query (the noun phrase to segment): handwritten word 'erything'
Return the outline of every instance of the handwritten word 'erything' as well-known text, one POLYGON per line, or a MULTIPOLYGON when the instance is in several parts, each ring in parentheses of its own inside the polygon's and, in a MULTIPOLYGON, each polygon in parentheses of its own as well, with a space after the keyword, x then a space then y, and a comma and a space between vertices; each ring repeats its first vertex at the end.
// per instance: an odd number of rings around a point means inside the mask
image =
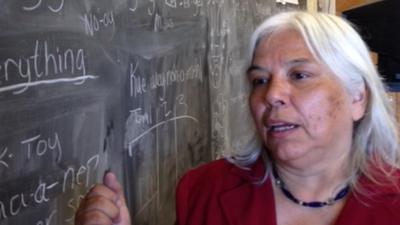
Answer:
POLYGON ((29 87, 41 84, 48 84, 60 82, 71 82, 77 85, 81 85, 88 79, 94 79, 98 76, 88 75, 86 72, 85 53, 84 49, 80 49, 74 50, 70 48, 64 49, 60 49, 59 47, 49 48, 47 41, 36 41, 33 54, 29 56, 23 56, 15 58, 8 58, 4 61, 0 63, 0 92, 13 91, 13 94, 20 94, 26 91, 29 87))

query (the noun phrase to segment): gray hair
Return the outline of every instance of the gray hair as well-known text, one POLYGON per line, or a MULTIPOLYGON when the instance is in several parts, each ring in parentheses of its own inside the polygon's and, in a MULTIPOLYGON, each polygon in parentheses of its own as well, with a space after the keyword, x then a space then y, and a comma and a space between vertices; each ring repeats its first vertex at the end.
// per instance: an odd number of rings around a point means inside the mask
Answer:
MULTIPOLYGON (((364 87, 367 91, 367 107, 364 117, 354 124, 350 169, 351 173, 349 177, 353 185, 357 188, 356 179, 360 174, 366 176, 371 180, 377 183, 382 183, 382 173, 385 181, 394 182, 392 172, 400 167, 400 152, 398 146, 398 134, 394 112, 380 77, 372 61, 367 47, 360 36, 348 22, 338 16, 322 13, 292 12, 284 12, 273 16, 264 21, 255 31, 252 36, 247 64, 251 64, 255 50, 259 42, 273 33, 282 29, 293 29, 300 33, 308 48, 316 59, 327 66, 339 79, 346 89, 352 96, 357 96, 364 87), (376 169, 375 173, 371 170, 371 166, 376 169)), ((241 167, 245 167, 255 161, 262 152, 259 148, 255 148, 249 153, 244 155, 239 153, 227 157, 228 160, 241 167)))

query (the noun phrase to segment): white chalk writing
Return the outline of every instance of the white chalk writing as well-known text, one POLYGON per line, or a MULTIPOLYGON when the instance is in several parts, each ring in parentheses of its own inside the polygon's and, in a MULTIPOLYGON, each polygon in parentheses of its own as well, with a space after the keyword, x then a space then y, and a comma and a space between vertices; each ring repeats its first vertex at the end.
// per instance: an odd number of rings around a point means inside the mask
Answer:
POLYGON ((1 200, 0 202, 0 219, 4 219, 7 218, 6 210, 6 206, 5 205, 1 200))
POLYGON ((143 112, 142 108, 136 108, 138 109, 130 110, 130 112, 134 118, 134 122, 138 124, 150 124, 152 123, 151 110, 150 113, 144 112, 143 112))
MULTIPOLYGON (((47 4, 47 8, 52 12, 57 13, 61 11, 64 5, 64 0, 59 0, 58 3, 59 4, 47 4)), ((29 6, 23 6, 23 10, 28 11, 32 11, 37 10, 40 6, 44 5, 42 0, 37 0, 36 3, 32 4, 29 6)), ((52 1, 50 2, 54 2, 56 1, 52 1)))
POLYGON ((165 72, 153 74, 150 78, 150 89, 154 89, 158 87, 167 87, 175 83, 181 82, 182 83, 191 80, 197 80, 201 82, 203 81, 203 77, 201 65, 201 61, 200 63, 189 66, 187 69, 172 69, 165 72))
POLYGON ((40 42, 38 39, 35 44, 33 55, 26 57, 20 57, 16 59, 12 58, 8 58, 3 62, 0 63, 0 92, 2 92, 14 90, 13 94, 20 94, 26 91, 29 87, 41 84, 49 84, 61 82, 72 82, 77 85, 81 85, 88 79, 94 79, 98 76, 89 75, 86 73, 85 52, 83 49, 74 50, 69 48, 62 50, 57 46, 50 51, 47 41, 40 42), (79 75, 78 77, 71 77, 55 78, 53 77, 60 74, 79 75), (40 65, 43 65, 44 69, 40 70, 40 65), (20 80, 23 80, 22 84, 20 80))
POLYGON ((13 156, 13 154, 8 154, 8 148, 6 147, 4 147, 2 151, 1 153, 0 151, 0 166, 2 166, 6 168, 9 168, 9 165, 6 160, 8 159, 6 158, 11 159, 13 156))
POLYGON ((156 7, 156 5, 155 0, 148 0, 151 2, 152 6, 148 8, 148 15, 152 16, 153 15, 154 15, 156 7))
POLYGON ((39 135, 29 138, 25 140, 21 141, 21 144, 26 146, 27 158, 28 160, 32 158, 32 154, 36 155, 37 157, 41 157, 49 151, 54 151, 56 155, 56 162, 60 162, 62 155, 62 149, 60 140, 57 132, 54 133, 54 138, 41 138, 41 135, 39 135))
POLYGON ((165 4, 170 7, 173 8, 177 8, 177 0, 165 0, 165 4))
MULTIPOLYGON (((84 199, 85 196, 83 195, 77 195, 77 196, 68 200, 68 202, 67 207, 72 210, 72 212, 76 212, 79 206, 82 199, 84 199)), ((68 218, 65 219, 65 222, 69 224, 74 224, 75 213, 71 213, 73 214, 68 218)))
MULTIPOLYGON (((129 140, 128 145, 128 150, 129 156, 133 157, 133 148, 139 140, 145 136, 159 127, 164 125, 170 122, 176 122, 180 120, 191 120, 198 124, 198 119, 192 116, 188 115, 188 111, 189 107, 185 101, 185 97, 182 93, 176 97, 174 102, 169 102, 162 97, 159 97, 159 104, 156 110, 156 115, 155 124, 140 134, 129 140), (174 108, 171 110, 170 108, 174 108)), ((152 109, 150 107, 150 112, 147 112, 141 108, 137 108, 130 111, 131 117, 136 124, 144 124, 149 125, 153 124, 153 120, 151 116, 152 109)))
MULTIPOLYGON (((37 182, 32 191, 28 191, 16 193, 5 199, 0 199, 0 219, 8 219, 6 218, 17 216, 21 213, 23 209, 47 203, 51 201, 52 197, 50 194, 53 189, 57 190, 58 187, 62 188, 62 194, 69 190, 73 190, 77 186, 89 187, 90 183, 90 179, 94 176, 97 171, 100 157, 99 155, 94 155, 76 169, 70 165, 65 171, 64 174, 59 180, 51 181, 47 181, 41 177, 38 178, 37 182)), ((46 219, 37 221, 37 224, 49 224, 56 212, 52 212, 46 219)), ((79 202, 75 204, 74 210, 79 203, 79 202)), ((70 201, 69 206, 72 204, 70 201)))
POLYGON ((38 183, 38 184, 34 191, 30 193, 17 193, 10 197, 8 201, 0 201, 0 219, 4 219, 9 217, 16 216, 20 213, 22 209, 27 208, 31 205, 36 204, 42 204, 49 201, 50 199, 47 192, 54 188, 58 185, 57 181, 50 184, 44 183, 40 177, 38 183), (8 205, 8 207, 5 206, 8 205))
POLYGON ((85 30, 87 35, 93 36, 104 28, 112 27, 112 34, 114 34, 115 29, 115 25, 114 14, 111 10, 110 12, 98 13, 92 13, 86 14, 80 19, 84 22, 85 26, 85 30))
POLYGON ((181 94, 176 97, 177 103, 178 104, 174 106, 174 110, 175 114, 174 112, 175 116, 178 112, 178 110, 179 110, 181 114, 187 114, 188 112, 189 107, 185 101, 185 96, 182 94, 181 94))
POLYGON ((160 116, 158 113, 158 118, 167 118, 171 115, 172 111, 167 108, 169 108, 168 106, 168 102, 161 97, 159 97, 160 105, 159 103, 159 108, 158 112, 162 114, 160 116))
POLYGON ((138 6, 138 0, 133 0, 133 6, 132 7, 128 7, 129 10, 133 12, 135 12, 138 6))
POLYGON ((37 203, 41 203, 48 202, 50 198, 48 197, 47 192, 49 190, 50 190, 58 185, 58 182, 53 183, 49 185, 48 186, 46 182, 43 182, 40 178, 39 183, 39 184, 37 188, 34 193, 31 193, 31 198, 32 196, 36 204, 37 203))
POLYGON ((136 97, 138 95, 136 94, 141 94, 145 93, 147 89, 146 84, 147 86, 145 78, 143 78, 137 75, 136 72, 138 68, 139 64, 137 61, 135 64, 135 67, 131 62, 130 67, 130 96, 136 97))
POLYGON ((154 31, 164 31, 169 29, 174 28, 175 25, 172 19, 170 18, 165 18, 160 15, 156 13, 155 18, 154 27, 154 31))
POLYGON ((186 9, 191 8, 192 5, 196 6, 194 7, 199 7, 203 5, 203 1, 201 0, 165 0, 164 4, 171 8, 177 8, 179 7, 184 8, 186 9))
POLYGON ((185 119, 193 120, 194 122, 198 123, 198 120, 194 117, 187 115, 183 115, 181 116, 177 116, 158 123, 154 125, 141 134, 131 140, 130 141, 128 147, 128 152, 130 157, 134 156, 133 155, 133 147, 137 141, 144 137, 146 135, 154 130, 159 127, 169 122, 185 119))
MULTIPOLYGON (((156 3, 155 0, 149 0, 147 1, 151 3, 151 6, 147 7, 147 12, 149 16, 153 16, 155 12, 156 7, 156 3)), ((132 6, 128 7, 129 10, 133 12, 135 12, 137 10, 138 6, 138 0, 132 0, 133 3, 132 6)))
POLYGON ((58 210, 53 210, 44 220, 40 220, 35 223, 35 225, 48 225, 53 224, 52 221, 53 217, 56 215, 57 211, 58 210))
POLYGON ((99 155, 95 155, 88 159, 88 160, 85 165, 81 165, 77 170, 73 167, 71 166, 66 170, 64 174, 63 179, 62 192, 66 192, 68 188, 72 190, 75 188, 75 185, 83 185, 88 188, 90 179, 93 175, 93 173, 97 170, 99 162, 100 157, 99 155))
MULTIPOLYGON (((177 116, 169 117, 171 115, 172 111, 167 108, 167 101, 165 101, 161 97, 160 102, 161 100, 160 109, 157 114, 161 113, 162 114, 156 118, 162 118, 162 121, 158 122, 145 131, 129 141, 128 146, 128 152, 130 157, 134 156, 133 155, 133 148, 137 141, 138 141, 145 136, 151 132, 159 127, 164 125, 170 122, 186 119, 191 120, 197 123, 199 122, 195 117, 188 115, 181 115, 177 116)), ((179 105, 187 106, 183 101, 183 96, 179 95, 181 96, 178 96, 177 101, 179 101, 179 105)))
POLYGON ((199 62, 182 69, 175 69, 176 65, 173 65, 173 68, 163 72, 159 73, 152 74, 147 80, 139 75, 138 70, 140 66, 138 62, 130 63, 130 77, 129 81, 130 91, 130 96, 135 98, 146 93, 147 91, 156 89, 157 88, 162 88, 165 90, 169 86, 175 83, 183 83, 192 80, 203 82, 203 77, 202 66, 199 58, 198 60, 199 62))
POLYGON ((9 211, 11 216, 17 215, 24 206, 25 209, 28 205, 26 202, 25 197, 22 193, 14 195, 10 198, 9 207, 9 211))

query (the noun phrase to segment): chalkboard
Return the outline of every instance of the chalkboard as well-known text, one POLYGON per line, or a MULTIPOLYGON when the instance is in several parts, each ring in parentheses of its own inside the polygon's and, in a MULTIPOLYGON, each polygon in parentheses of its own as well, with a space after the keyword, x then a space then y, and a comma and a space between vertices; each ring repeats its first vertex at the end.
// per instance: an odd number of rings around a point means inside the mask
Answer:
MULTIPOLYGON (((188 169, 214 159, 223 152, 243 148, 251 141, 254 133, 247 111, 247 93, 242 70, 247 41, 256 24, 267 16, 279 11, 300 6, 278 5, 275 1, 207 0, 0 0, 0 200, 0 225, 32 224, 37 225, 73 224, 74 213, 86 191, 94 184, 100 181, 105 170, 110 169, 117 173, 124 186, 130 209, 137 225, 154 225, 173 224, 175 218, 174 209, 175 187, 181 175, 188 169)), ((301 1, 300 8, 305 6, 305 1, 301 1)))

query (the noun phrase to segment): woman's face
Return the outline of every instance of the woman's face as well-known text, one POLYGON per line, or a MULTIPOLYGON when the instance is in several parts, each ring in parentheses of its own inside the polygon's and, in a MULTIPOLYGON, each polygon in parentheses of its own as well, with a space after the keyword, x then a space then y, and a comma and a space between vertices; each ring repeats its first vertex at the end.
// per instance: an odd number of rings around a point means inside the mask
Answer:
POLYGON ((365 107, 365 92, 354 98, 348 94, 338 79, 327 67, 316 60, 306 46, 299 33, 293 30, 282 30, 261 41, 257 47, 252 63, 247 73, 252 89, 249 100, 251 111, 259 134, 267 148, 276 160, 283 161, 306 166, 311 163, 325 163, 329 160, 339 160, 347 157, 351 147, 352 138, 353 122, 358 120, 364 115, 365 107))

